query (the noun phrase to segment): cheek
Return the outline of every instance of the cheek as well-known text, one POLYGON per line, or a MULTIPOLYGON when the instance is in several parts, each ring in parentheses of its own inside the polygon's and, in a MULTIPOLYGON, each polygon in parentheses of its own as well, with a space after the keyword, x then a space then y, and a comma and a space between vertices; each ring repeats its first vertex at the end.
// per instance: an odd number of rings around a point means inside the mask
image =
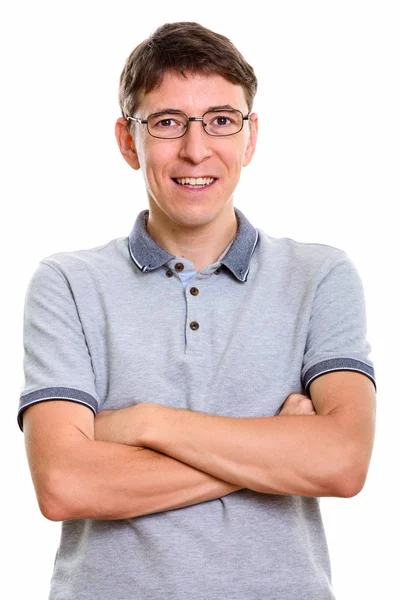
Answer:
POLYGON ((241 169, 243 163, 244 153, 242 149, 240 149, 225 158, 225 164, 227 165, 229 176, 229 178, 236 179, 240 176, 241 169))
POLYGON ((224 152, 223 159, 228 169, 228 171, 231 177, 237 177, 241 170, 245 158, 246 144, 246 139, 243 135, 243 139, 238 139, 234 147, 228 149, 224 152))
POLYGON ((167 147, 157 148, 157 152, 153 148, 151 152, 145 152, 143 158, 143 166, 146 173, 146 179, 150 182, 154 182, 159 185, 165 178, 169 178, 168 170, 173 162, 173 157, 174 155, 171 149, 167 147))

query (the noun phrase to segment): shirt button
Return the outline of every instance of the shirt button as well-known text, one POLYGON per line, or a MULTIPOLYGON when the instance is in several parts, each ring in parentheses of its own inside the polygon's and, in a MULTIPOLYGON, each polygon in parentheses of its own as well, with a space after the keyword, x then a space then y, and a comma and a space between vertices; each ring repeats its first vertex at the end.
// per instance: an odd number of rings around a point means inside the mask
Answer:
POLYGON ((172 277, 173 275, 173 271, 169 269, 168 269, 165 274, 166 274, 167 277, 172 277))
POLYGON ((197 296, 199 294, 199 290, 195 287, 191 287, 193 288, 190 288, 190 292, 193 296, 197 296))
POLYGON ((176 262, 175 269, 176 271, 180 272, 184 270, 184 265, 182 263, 178 262, 177 264, 176 262))
POLYGON ((194 321, 193 320, 190 324, 190 328, 195 331, 199 329, 199 325, 198 322, 194 321))
POLYGON ((219 275, 221 272, 221 267, 220 267, 218 268, 213 272, 217 275, 219 275))

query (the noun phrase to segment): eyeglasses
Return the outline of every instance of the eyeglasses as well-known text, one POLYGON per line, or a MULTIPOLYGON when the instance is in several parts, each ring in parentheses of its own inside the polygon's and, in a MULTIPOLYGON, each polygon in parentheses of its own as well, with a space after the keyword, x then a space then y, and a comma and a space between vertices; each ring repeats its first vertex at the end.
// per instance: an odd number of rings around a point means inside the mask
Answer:
POLYGON ((151 114, 145 119, 127 116, 127 119, 138 123, 147 125, 148 132, 152 137, 164 139, 173 139, 183 137, 188 130, 189 122, 194 121, 201 121, 204 130, 208 135, 217 137, 234 135, 238 133, 242 130, 244 120, 249 120, 250 114, 244 116, 240 110, 234 109, 218 109, 205 112, 202 117, 189 117, 183 112, 173 110, 151 114))

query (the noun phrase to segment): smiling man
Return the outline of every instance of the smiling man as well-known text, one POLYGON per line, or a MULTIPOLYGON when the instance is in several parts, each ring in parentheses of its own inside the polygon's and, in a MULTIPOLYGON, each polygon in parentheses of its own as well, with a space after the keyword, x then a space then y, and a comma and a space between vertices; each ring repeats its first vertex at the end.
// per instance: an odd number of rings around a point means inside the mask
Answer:
POLYGON ((25 379, 17 420, 25 435, 27 454, 40 509, 49 520, 62 521, 62 532, 51 584, 50 600, 165 600, 260 600, 334 600, 328 551, 319 506, 320 496, 350 497, 359 493, 365 483, 372 451, 375 427, 375 376, 368 343, 363 289, 357 270, 345 252, 331 246, 272 237, 253 226, 233 202, 242 168, 249 164, 256 148, 258 119, 252 108, 257 82, 254 71, 228 39, 195 23, 165 24, 130 54, 120 79, 121 116, 116 123, 117 143, 128 165, 144 175, 148 204, 138 215, 129 235, 95 248, 54 254, 41 260, 27 291, 24 323, 25 379))
POLYGON ((240 177, 242 167, 249 163, 254 153, 257 136, 257 114, 250 115, 243 86, 232 83, 220 75, 198 73, 184 74, 174 71, 167 71, 156 88, 146 94, 137 110, 139 117, 126 116, 133 124, 133 141, 125 119, 119 119, 117 125, 117 138, 124 157, 133 169, 142 169, 145 179, 149 203, 148 233, 160 246, 172 254, 190 259, 198 273, 205 267, 214 262, 236 235, 237 223, 233 206, 233 193, 240 177))

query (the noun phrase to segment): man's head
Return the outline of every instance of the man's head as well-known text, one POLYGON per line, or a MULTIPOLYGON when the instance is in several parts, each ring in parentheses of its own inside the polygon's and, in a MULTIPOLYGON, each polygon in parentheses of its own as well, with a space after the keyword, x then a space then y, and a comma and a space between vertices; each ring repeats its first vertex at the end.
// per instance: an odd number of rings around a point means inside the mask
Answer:
POLYGON ((151 213, 188 227, 206 225, 220 216, 220 220, 233 211, 233 192, 239 180, 242 166, 246 166, 253 156, 257 135, 257 115, 253 114, 249 116, 257 86, 257 81, 252 68, 228 39, 207 29, 196 23, 175 23, 164 25, 134 50, 128 58, 120 79, 119 99, 123 118, 118 119, 116 126, 117 139, 124 158, 133 169, 142 168, 147 188, 151 213), (228 131, 230 113, 218 113, 207 126, 197 121, 188 122, 178 114, 174 119, 174 111, 180 111, 190 117, 201 117, 212 107, 228 107, 240 111, 247 120, 243 120, 239 113, 234 113, 241 128, 236 134, 222 136, 214 134, 228 131), (195 183, 205 187, 194 187, 183 181, 185 177, 204 179, 195 183), (180 127, 180 137, 164 137, 180 127), (149 115, 162 112, 167 113, 157 117, 147 123, 149 115), (154 137, 161 128, 160 137, 154 137))

